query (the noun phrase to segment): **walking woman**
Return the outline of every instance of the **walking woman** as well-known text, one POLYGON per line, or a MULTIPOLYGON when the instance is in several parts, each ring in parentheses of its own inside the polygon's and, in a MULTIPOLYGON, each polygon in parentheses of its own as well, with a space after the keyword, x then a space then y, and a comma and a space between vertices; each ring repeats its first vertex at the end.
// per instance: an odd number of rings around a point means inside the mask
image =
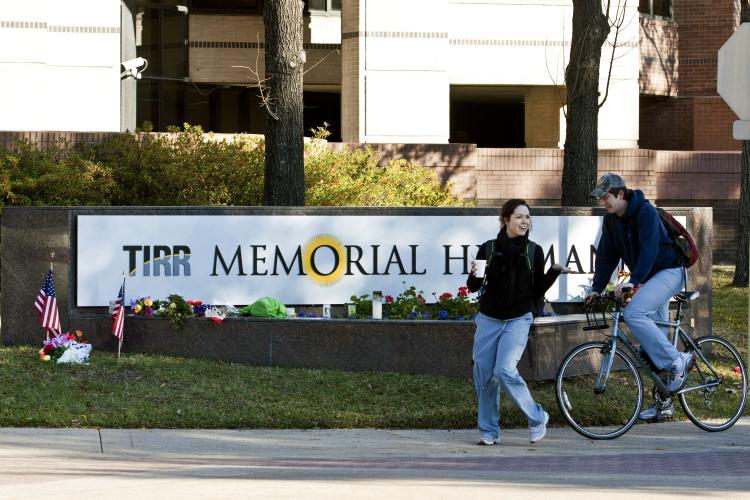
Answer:
POLYGON ((527 416, 529 427, 529 442, 534 443, 544 438, 549 415, 533 399, 525 382, 518 372, 517 365, 526 346, 535 306, 555 281, 561 272, 570 272, 569 268, 556 263, 545 274, 543 249, 528 238, 531 221, 528 203, 521 199, 510 199, 502 206, 500 218, 501 229, 496 239, 482 244, 477 253, 477 259, 488 261, 484 277, 477 277, 477 263, 472 261, 472 271, 467 280, 468 289, 474 293, 484 287, 480 300, 480 309, 475 321, 477 326, 473 345, 474 379, 478 401, 478 428, 480 435, 479 445, 492 445, 501 442, 499 422, 501 388, 527 416))

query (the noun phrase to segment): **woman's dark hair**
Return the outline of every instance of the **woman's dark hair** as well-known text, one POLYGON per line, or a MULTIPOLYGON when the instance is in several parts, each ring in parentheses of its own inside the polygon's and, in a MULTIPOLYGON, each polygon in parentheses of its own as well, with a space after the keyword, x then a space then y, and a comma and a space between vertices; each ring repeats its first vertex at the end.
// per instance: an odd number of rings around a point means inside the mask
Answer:
POLYGON ((501 209, 500 218, 502 224, 506 223, 503 221, 508 220, 518 206, 525 205, 530 211, 530 208, 526 201, 522 199, 508 199, 504 204, 501 209))

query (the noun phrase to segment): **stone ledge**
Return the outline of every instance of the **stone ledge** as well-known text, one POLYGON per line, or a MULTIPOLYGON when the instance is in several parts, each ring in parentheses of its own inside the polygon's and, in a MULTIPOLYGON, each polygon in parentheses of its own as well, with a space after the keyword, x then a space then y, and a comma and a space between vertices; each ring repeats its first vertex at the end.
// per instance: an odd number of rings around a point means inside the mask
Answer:
MULTIPOLYGON (((321 319, 229 318, 220 326, 207 319, 189 319, 182 330, 173 330, 166 319, 127 316, 123 351, 213 359, 263 366, 334 369, 353 371, 374 371, 466 377, 473 375, 471 357, 475 327, 474 321, 437 321, 321 319)), ((597 334, 580 330, 584 315, 565 315, 548 318, 537 318, 537 324, 531 331, 527 349, 519 364, 519 370, 527 380, 548 380, 554 378, 561 358, 578 343, 601 337, 597 334)), ((95 350, 116 352, 118 340, 111 335, 111 318, 106 314, 82 314, 71 316, 71 324, 85 331, 95 350)))

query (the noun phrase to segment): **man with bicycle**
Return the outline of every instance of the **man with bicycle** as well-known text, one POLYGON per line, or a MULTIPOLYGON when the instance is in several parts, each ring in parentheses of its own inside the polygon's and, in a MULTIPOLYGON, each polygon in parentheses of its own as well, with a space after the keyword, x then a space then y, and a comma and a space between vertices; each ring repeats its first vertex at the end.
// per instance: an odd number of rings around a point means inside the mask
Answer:
MULTIPOLYGON (((666 333, 655 324, 654 320, 668 321, 668 308, 670 298, 683 289, 686 277, 683 259, 677 252, 653 205, 646 199, 642 191, 628 189, 622 177, 613 173, 607 173, 600 178, 596 187, 591 193, 607 212, 603 221, 601 238, 597 247, 595 269, 591 292, 586 301, 599 295, 608 283, 614 270, 621 259, 630 271, 630 282, 617 285, 615 294, 633 293, 632 298, 623 311, 623 316, 633 335, 658 369, 668 372, 667 387, 671 394, 678 391, 687 383, 687 374, 693 359, 691 354, 679 352, 668 339, 666 333)), ((641 420, 655 421, 671 418, 675 415, 671 397, 661 403, 656 402, 638 415, 641 420)))

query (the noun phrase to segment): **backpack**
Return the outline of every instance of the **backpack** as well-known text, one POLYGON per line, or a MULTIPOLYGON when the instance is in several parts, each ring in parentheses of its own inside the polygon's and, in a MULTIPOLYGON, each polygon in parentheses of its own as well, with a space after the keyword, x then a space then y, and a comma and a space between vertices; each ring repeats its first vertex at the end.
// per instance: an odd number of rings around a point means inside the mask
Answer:
POLYGON ((672 241, 686 268, 693 266, 699 259, 699 250, 693 237, 682 224, 678 221, 668 212, 660 207, 655 207, 660 219, 672 241))
MULTIPOLYGON (((699 250, 694 239, 687 229, 668 212, 661 207, 655 207, 660 220, 670 238, 677 253, 686 268, 693 266, 699 259, 699 250)), ((610 230, 611 230, 614 223, 614 218, 608 217, 610 230)), ((633 220, 633 224, 637 227, 637 221, 633 220)))
MULTIPOLYGON (((525 257, 531 277, 531 283, 532 291, 534 288, 534 257, 537 244, 529 239, 527 242, 526 252, 521 255, 525 257)), ((495 239, 485 241, 486 269, 482 285, 480 291, 480 295, 482 294, 486 285, 489 267, 493 256, 495 255, 495 239)), ((545 300, 543 295, 542 297, 533 297, 532 310, 533 317, 539 317, 544 315, 545 300)))

